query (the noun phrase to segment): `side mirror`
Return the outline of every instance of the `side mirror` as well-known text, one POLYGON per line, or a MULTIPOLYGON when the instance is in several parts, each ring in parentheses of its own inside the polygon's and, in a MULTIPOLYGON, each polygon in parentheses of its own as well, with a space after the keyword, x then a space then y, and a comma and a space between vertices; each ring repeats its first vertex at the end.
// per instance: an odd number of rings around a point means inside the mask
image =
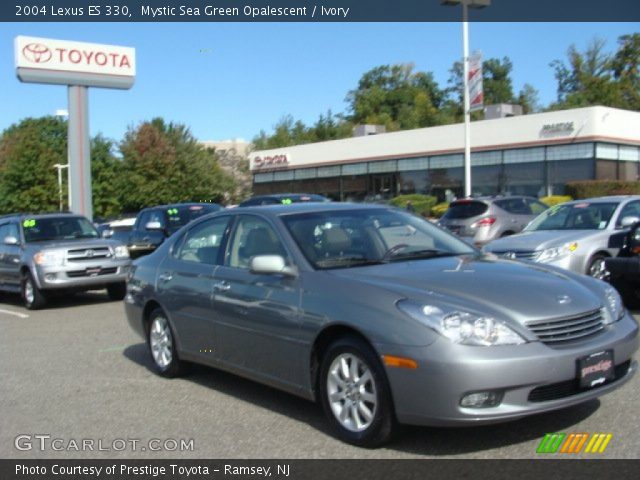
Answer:
POLYGON ((298 273, 296 268, 287 266, 283 257, 279 255, 259 255, 251 258, 250 263, 250 269, 251 273, 260 274, 265 274, 269 275, 278 274, 286 276, 295 277, 298 273))
POLYGON ((150 221, 145 225, 145 229, 147 230, 154 231, 164 230, 164 229, 161 223, 157 221, 150 221))
POLYGON ((103 236, 101 237, 107 239, 112 237, 114 232, 110 229, 106 229, 105 231, 104 229, 101 236, 103 236))
POLYGON ((8 236, 4 238, 4 244, 7 245, 12 245, 14 246, 19 244, 19 240, 14 236, 8 236))
POLYGON ((625 216, 621 221, 621 225, 623 228, 627 228, 632 226, 639 222, 640 222, 640 217, 634 216, 625 216))

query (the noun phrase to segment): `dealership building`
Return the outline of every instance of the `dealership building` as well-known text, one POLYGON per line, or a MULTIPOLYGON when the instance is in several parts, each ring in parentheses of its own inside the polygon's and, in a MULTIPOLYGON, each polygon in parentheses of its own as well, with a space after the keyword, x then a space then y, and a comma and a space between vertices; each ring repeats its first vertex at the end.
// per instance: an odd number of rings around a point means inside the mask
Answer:
MULTIPOLYGON (((640 173, 640 113, 604 107, 583 108, 477 121, 471 124, 472 191, 474 195, 517 194, 540 196, 565 193, 565 183, 575 180, 603 179, 637 181, 640 173)), ((435 195, 442 201, 453 196, 462 196, 464 188, 464 123, 381 134, 377 128, 359 128, 360 135, 352 138, 253 152, 249 155, 254 194, 306 192, 323 194, 335 200, 367 201, 385 199, 401 194, 416 193, 435 195)))

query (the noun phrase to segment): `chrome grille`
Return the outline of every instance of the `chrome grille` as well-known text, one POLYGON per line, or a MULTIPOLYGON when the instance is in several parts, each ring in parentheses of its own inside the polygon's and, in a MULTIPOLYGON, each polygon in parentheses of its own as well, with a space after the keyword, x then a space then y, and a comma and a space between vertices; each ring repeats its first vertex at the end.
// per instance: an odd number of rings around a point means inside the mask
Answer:
POLYGON ((494 251, 490 252, 498 256, 510 259, 527 260, 535 260, 541 252, 537 251, 494 251))
POLYGON ((109 247, 96 247, 92 248, 88 248, 68 250, 67 255, 68 261, 88 261, 102 259, 106 258, 110 258, 112 255, 111 251, 109 247))
POLYGON ((603 323, 602 313, 599 309, 587 313, 573 316, 549 320, 529 322, 525 325, 545 344, 554 345, 572 341, 581 340, 596 334, 604 328, 603 323))

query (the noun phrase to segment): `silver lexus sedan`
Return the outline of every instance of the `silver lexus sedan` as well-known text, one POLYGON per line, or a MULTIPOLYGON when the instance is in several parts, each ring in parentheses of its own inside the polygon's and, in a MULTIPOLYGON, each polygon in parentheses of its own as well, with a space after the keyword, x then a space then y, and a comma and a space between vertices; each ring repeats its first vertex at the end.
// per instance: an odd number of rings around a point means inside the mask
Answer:
POLYGON ((125 301, 127 319, 134 330, 146 340, 156 370, 166 378, 182 374, 190 361, 229 371, 320 403, 338 438, 360 446, 377 446, 389 439, 397 423, 451 426, 500 422, 574 405, 606 394, 628 381, 638 367, 632 357, 638 346, 638 324, 624 308, 615 290, 599 280, 554 268, 489 257, 443 230, 411 214, 388 207, 333 203, 270 206, 229 210, 203 217, 183 228, 152 254, 135 261, 125 301))
POLYGON ((522 233, 490 242, 484 247, 484 251, 508 258, 526 260, 556 266, 607 281, 609 274, 605 266, 605 258, 617 256, 622 244, 622 238, 630 226, 640 221, 640 196, 609 196, 569 202, 553 207, 541 214, 526 227, 522 233))

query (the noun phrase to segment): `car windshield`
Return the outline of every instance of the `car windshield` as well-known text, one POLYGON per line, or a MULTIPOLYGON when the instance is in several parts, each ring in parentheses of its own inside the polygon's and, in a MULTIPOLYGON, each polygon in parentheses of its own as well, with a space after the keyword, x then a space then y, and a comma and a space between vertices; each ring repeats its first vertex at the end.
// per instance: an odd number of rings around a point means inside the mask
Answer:
POLYGON ((59 240, 67 240, 83 238, 95 238, 99 237, 98 231, 88 220, 82 217, 62 216, 61 217, 27 218, 23 220, 23 227, 25 240, 27 243, 44 241, 59 240))
POLYGON ((360 266, 450 256, 477 254, 477 250, 419 217, 399 211, 387 209, 361 209, 359 210, 332 211, 282 215, 284 223, 301 250, 312 265, 318 269, 346 268, 360 266))
POLYGON ((599 230, 606 229, 614 212, 618 206, 618 203, 584 202, 579 203, 563 204, 552 207, 537 217, 526 227, 525 231, 556 230, 599 230))
POLYGON ((168 207, 166 211, 167 211, 168 224, 167 229, 170 234, 174 233, 183 226, 200 217, 206 214, 212 213, 221 210, 220 206, 216 204, 206 204, 202 205, 193 205, 168 207))

